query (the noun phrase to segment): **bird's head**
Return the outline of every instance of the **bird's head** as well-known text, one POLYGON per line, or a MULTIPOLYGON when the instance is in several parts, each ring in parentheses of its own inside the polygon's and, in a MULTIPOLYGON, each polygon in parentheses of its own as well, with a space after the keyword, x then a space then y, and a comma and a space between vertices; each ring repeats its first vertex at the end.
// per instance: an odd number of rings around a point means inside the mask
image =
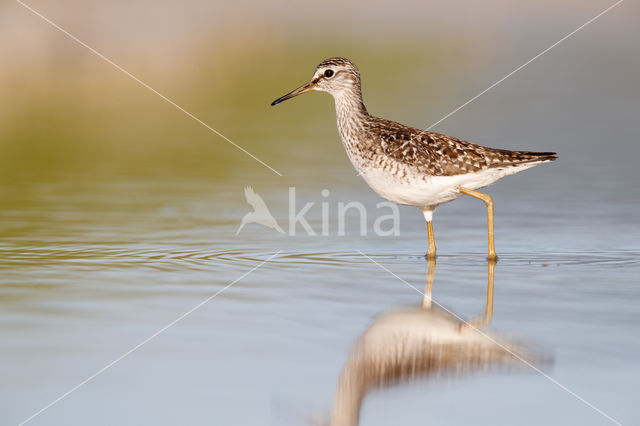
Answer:
POLYGON ((348 59, 339 57, 335 57, 324 60, 317 66, 313 76, 309 82, 272 102, 272 106, 277 105, 286 100, 301 94, 314 90, 327 92, 336 97, 340 96, 346 93, 355 93, 359 95, 360 91, 360 74, 356 66, 348 59))

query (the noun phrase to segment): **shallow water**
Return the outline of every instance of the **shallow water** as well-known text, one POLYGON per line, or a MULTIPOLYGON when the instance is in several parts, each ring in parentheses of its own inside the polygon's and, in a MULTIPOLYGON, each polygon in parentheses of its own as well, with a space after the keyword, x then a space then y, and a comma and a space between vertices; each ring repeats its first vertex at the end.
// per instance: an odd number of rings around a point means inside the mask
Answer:
MULTIPOLYGON (((62 178, 45 183, 25 183, 22 191, 5 192, 0 250, 1 356, 2 424, 18 424, 217 292, 224 291, 32 420, 29 424, 308 424, 329 418, 338 376, 358 338, 377 317, 389 311, 420 306, 426 275, 424 224, 417 209, 401 208, 400 236, 358 235, 358 226, 348 226, 346 237, 331 231, 329 236, 285 235, 251 223, 236 237, 240 219, 251 208, 244 202, 243 178, 220 185, 206 178, 163 181, 126 177, 104 181, 80 183, 62 178), (274 254, 273 258, 231 286, 224 288, 274 254), (397 278, 362 255, 360 251, 393 272, 397 278)), ((495 187, 498 262, 495 274, 494 317, 487 331, 524 344, 548 361, 538 366, 553 379, 625 425, 637 422, 638 355, 640 247, 635 215, 624 213, 624 204, 602 203, 595 209, 574 200, 563 201, 557 190, 519 192, 505 183, 495 187), (548 206, 549 214, 539 215, 541 205, 548 206)), ((559 424, 608 424, 605 417, 527 365, 482 369, 463 376, 428 374, 368 393, 362 407, 361 424, 559 424)), ((486 280, 484 206, 476 200, 460 200, 438 210, 435 219, 439 254, 433 287, 433 300, 466 320, 485 312, 486 280)), ((360 200, 374 212, 377 200, 348 169, 323 182, 306 186, 299 199, 317 201, 308 220, 315 230, 321 229, 319 203, 360 200), (321 188, 332 188, 327 200, 319 193, 321 188)), ((261 176, 256 187, 283 227, 286 223, 288 187, 261 176)), ((553 175, 531 172, 527 179, 554 179, 553 175)))
MULTIPOLYGON (((47 91, 27 80, 4 105, 18 115, 3 121, 0 164, 0 424, 59 425, 295 425, 321 423, 330 417, 339 377, 364 332, 392 312, 417 311, 423 301, 427 272, 425 223, 418 209, 400 207, 399 235, 381 236, 372 232, 379 200, 353 172, 337 139, 331 101, 314 93, 273 109, 267 103, 307 78, 316 60, 344 49, 362 58, 365 98, 371 112, 422 128, 434 122, 597 13, 553 10, 551 22, 507 16, 498 28, 474 18, 473 22, 496 35, 457 42, 459 28, 441 31, 449 41, 418 39, 411 45, 402 31, 383 48, 366 40, 349 47, 340 30, 330 46, 323 31, 315 49, 309 47, 310 38, 300 37, 298 47, 276 42, 274 50, 251 37, 228 52, 248 58, 236 67, 214 48, 216 67, 192 78, 184 67, 165 86, 149 67, 134 68, 203 119, 282 172, 284 177, 275 175, 121 75, 104 80, 114 70, 88 54, 76 68, 88 80, 77 87, 67 81, 67 62, 58 75, 43 67, 47 91), (249 185, 262 197, 280 226, 288 231, 289 187, 295 187, 297 208, 314 201, 307 218, 316 234, 322 231, 323 202, 328 209, 328 235, 307 235, 299 225, 295 237, 250 223, 236 236, 242 217, 251 210, 242 191, 249 185), (357 215, 346 219, 346 235, 339 235, 337 203, 362 202, 368 214, 366 235, 359 235, 357 215)), ((640 96, 637 30, 631 3, 626 3, 438 125, 436 130, 491 147, 559 151, 559 160, 510 177, 488 189, 496 205, 496 248, 500 258, 495 269, 493 317, 485 332, 528 349, 533 364, 472 365, 463 374, 437 371, 411 375, 372 390, 363 398, 361 425, 472 425, 611 424, 639 424, 640 346, 640 200, 637 117, 640 96)), ((439 253, 432 290, 434 302, 468 321, 485 312, 487 281, 485 209, 481 201, 463 198, 437 209, 433 219, 439 253)))

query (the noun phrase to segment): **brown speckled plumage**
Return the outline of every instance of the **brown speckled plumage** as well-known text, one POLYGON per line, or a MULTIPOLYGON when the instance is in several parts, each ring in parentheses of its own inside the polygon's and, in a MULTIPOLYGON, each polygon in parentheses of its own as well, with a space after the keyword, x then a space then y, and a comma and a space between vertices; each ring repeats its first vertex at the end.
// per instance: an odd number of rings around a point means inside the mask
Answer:
POLYGON ((369 149, 375 150, 404 164, 415 167, 421 172, 431 176, 449 176, 479 171, 487 168, 515 166, 519 164, 535 161, 552 160, 556 158, 553 152, 543 152, 513 151, 489 148, 437 133, 420 130, 388 120, 370 116, 369 121, 364 129, 367 136, 365 140, 369 141, 369 149))
POLYGON ((334 97, 338 130, 348 156, 358 173, 375 192, 383 198, 398 204, 415 206, 421 209, 428 225, 429 247, 427 257, 434 257, 436 251, 431 223, 433 212, 438 205, 451 201, 463 195, 468 195, 482 200, 487 206, 489 247, 489 259, 496 259, 493 238, 493 204, 491 197, 476 190, 493 184, 504 177, 517 173, 542 163, 556 160, 556 153, 550 152, 512 151, 485 147, 441 134, 415 128, 370 115, 363 102, 362 96, 360 74, 356 66, 349 59, 336 57, 325 60, 318 65, 311 80, 297 89, 275 100, 272 106, 298 95, 313 90, 328 92, 334 97))
POLYGON ((370 115, 363 104, 359 72, 353 63, 345 58, 330 58, 319 64, 317 69, 322 70, 334 67, 342 68, 341 72, 350 73, 350 87, 343 87, 348 95, 341 101, 336 99, 338 110, 338 125, 347 151, 356 152, 370 160, 383 156, 414 168, 420 173, 431 176, 450 176, 479 171, 489 168, 515 166, 525 163, 552 160, 556 159, 555 152, 545 152, 513 151, 485 147, 441 134, 422 130, 370 115))

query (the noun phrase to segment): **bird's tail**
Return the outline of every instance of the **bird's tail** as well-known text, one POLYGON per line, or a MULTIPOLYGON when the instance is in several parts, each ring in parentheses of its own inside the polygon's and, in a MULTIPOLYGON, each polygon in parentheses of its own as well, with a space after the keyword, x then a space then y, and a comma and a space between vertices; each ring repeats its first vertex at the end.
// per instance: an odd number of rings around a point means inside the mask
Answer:
POLYGON ((538 152, 522 151, 518 152, 526 158, 521 162, 530 162, 549 161, 553 161, 558 158, 557 153, 553 152, 538 152))
POLYGON ((553 161, 558 158, 556 152, 543 152, 521 151, 493 150, 498 154, 497 161, 492 162, 489 167, 495 167, 514 166, 531 163, 539 163, 553 161))

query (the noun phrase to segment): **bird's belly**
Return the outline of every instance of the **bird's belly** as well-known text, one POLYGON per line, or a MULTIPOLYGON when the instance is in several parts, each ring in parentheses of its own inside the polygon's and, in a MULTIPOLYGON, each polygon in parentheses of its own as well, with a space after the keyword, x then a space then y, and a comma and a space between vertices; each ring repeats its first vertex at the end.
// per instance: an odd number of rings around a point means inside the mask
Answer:
POLYGON ((378 170, 373 170, 362 174, 365 181, 378 195, 387 200, 398 204, 422 207, 434 206, 454 199, 459 196, 459 191, 453 186, 443 185, 431 176, 406 176, 402 178, 385 173, 378 170))
POLYGON ((430 176, 415 172, 408 167, 395 173, 390 173, 382 169, 373 168, 363 171, 361 175, 370 187, 381 197, 398 204, 409 205, 425 208, 431 208, 455 199, 462 195, 458 189, 462 187, 473 190, 490 185, 506 175, 511 174, 510 170, 500 169, 487 169, 479 172, 450 176, 430 176))

